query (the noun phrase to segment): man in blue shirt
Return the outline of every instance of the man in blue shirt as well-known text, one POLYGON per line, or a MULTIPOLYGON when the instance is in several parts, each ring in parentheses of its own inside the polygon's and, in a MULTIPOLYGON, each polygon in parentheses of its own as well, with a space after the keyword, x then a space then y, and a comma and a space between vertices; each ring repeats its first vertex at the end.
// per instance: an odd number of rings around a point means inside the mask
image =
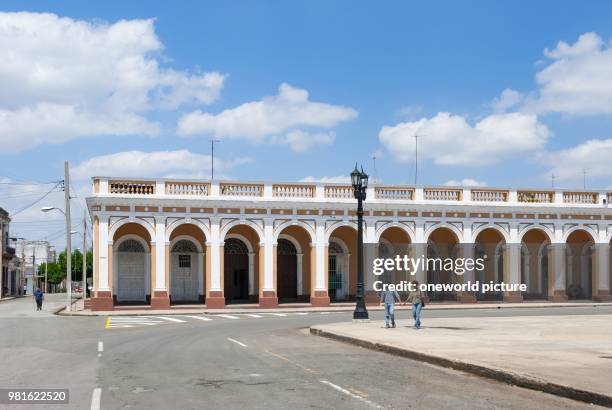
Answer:
POLYGON ((42 291, 38 288, 37 289, 34 293, 34 295, 37 307, 37 311, 41 311, 42 309, 42 305, 44 297, 44 295, 42 291))
POLYGON ((384 303, 385 309, 385 327, 389 328, 391 322, 391 327, 395 329, 394 310, 395 301, 400 302, 401 300, 399 294, 395 291, 391 291, 386 289, 381 292, 380 302, 384 303))

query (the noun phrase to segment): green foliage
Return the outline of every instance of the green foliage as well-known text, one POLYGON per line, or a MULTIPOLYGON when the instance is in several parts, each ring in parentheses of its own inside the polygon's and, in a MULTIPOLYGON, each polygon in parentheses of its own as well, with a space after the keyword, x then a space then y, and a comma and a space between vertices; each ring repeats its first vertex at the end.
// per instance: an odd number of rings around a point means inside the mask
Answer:
MULTIPOLYGON (((77 249, 72 251, 71 256, 71 262, 72 280, 77 281, 82 281, 82 271, 83 255, 80 250, 77 249)), ((66 251, 62 251, 58 256, 58 260, 56 264, 59 270, 62 274, 62 281, 66 276, 67 266, 66 251)), ((86 256, 87 274, 88 278, 93 276, 93 254, 91 250, 89 250, 86 256)), ((53 264, 54 263, 49 263, 49 269, 53 264)), ((42 272, 44 273, 44 268, 42 272)))

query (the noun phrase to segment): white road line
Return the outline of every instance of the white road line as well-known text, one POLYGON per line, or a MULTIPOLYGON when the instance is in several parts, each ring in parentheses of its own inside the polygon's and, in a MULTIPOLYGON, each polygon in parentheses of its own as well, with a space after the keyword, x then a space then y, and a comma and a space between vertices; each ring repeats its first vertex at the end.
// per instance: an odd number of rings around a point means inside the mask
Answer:
POLYGON ((227 340, 237 344, 243 347, 247 347, 247 345, 241 342, 231 338, 227 338, 227 340))
POLYGON ((168 317, 160 316, 158 317, 154 317, 156 318, 167 321, 178 323, 184 323, 187 321, 179 319, 172 317, 168 317))
POLYGON ((229 319, 239 319, 239 317, 230 315, 217 315, 217 316, 229 319))
POLYGON ((298 312, 294 314, 298 315, 307 315, 310 313, 306 312, 298 312))
POLYGON ((188 317, 194 319, 205 321, 211 321, 212 319, 208 317, 203 316, 189 315, 185 315, 185 317, 188 317))
POLYGON ((383 407, 363 397, 353 393, 348 390, 345 389, 326 380, 320 380, 320 382, 327 385, 344 394, 354 398, 363 402, 369 405, 374 408, 379 408, 377 409, 383 408, 383 407))
POLYGON ((101 388, 94 388, 92 395, 90 409, 93 410, 100 410, 101 394, 101 388))
POLYGON ((101 353, 103 352, 103 343, 104 342, 100 341, 98 343, 98 352, 101 353))
POLYGON ((254 318, 259 318, 263 317, 261 315, 253 314, 245 314, 245 316, 246 316, 254 318))
POLYGON ((333 313, 331 312, 321 312, 319 313, 323 315, 333 313))
POLYGON ((287 314, 285 313, 271 313, 272 315, 282 317, 287 316, 287 314))
POLYGON ((111 318, 111 323, 159 323, 163 322, 161 320, 143 319, 123 319, 119 320, 114 318, 112 320, 111 318))
POLYGON ((128 324, 122 324, 112 325, 112 324, 107 327, 109 328, 129 328, 134 327, 134 325, 128 324))

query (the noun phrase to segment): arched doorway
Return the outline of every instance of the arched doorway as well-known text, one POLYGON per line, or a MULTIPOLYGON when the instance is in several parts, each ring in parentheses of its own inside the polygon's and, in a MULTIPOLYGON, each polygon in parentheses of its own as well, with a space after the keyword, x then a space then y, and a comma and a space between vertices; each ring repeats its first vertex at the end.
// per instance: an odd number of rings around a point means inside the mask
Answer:
POLYGON ((357 230, 352 225, 341 225, 334 229, 329 236, 328 244, 327 273, 328 291, 331 302, 335 302, 353 300, 356 292, 357 272, 357 257, 356 253, 357 245, 357 230))
MULTIPOLYGON (((479 232, 475 240, 475 250, 474 255, 475 259, 482 259, 485 268, 481 270, 475 269, 474 274, 475 280, 479 281, 481 284, 490 282, 499 283, 503 282, 504 278, 504 266, 503 251, 505 244, 505 240, 503 235, 497 228, 486 228, 479 232)), ((476 294, 476 299, 480 300, 499 301, 503 299, 503 292, 491 292, 483 293, 481 285, 481 291, 476 294)))
POLYGON ((568 236, 566 242, 566 292, 569 299, 579 300, 580 299, 592 299, 593 293, 593 247, 594 241, 592 236, 586 231, 581 229, 577 229, 568 236))
POLYGON ((328 251, 328 289, 330 301, 343 301, 349 299, 349 291, 350 277, 349 273, 350 261, 348 250, 344 242, 337 238, 332 238, 330 241, 328 251))
POLYGON ((115 293, 117 304, 146 303, 147 275, 147 254, 145 244, 140 240, 135 237, 124 237, 117 245, 115 254, 116 268, 116 282, 115 293))
MULTIPOLYGON (((459 251, 458 245, 459 241, 456 234, 448 228, 444 227, 433 229, 428 238, 427 255, 427 283, 438 284, 454 284, 460 282, 455 272, 444 269, 445 261, 452 259, 453 261, 458 257, 459 251)), ((439 301, 457 301, 457 292, 454 290, 442 290, 438 291, 427 292, 430 300, 439 301)))
POLYGON ((198 302, 200 285, 199 286, 198 274, 201 262, 196 244, 190 240, 186 239, 180 239, 171 247, 170 278, 170 297, 171 303, 175 303, 198 302))
POLYGON ((240 239, 233 237, 225 239, 224 252, 224 290, 226 303, 243 303, 249 301, 249 250, 246 244, 240 239))
POLYGON ((549 294, 550 282, 548 268, 548 257, 550 241, 547 234, 539 228, 532 228, 523 235, 521 242, 521 283, 526 285, 526 291, 521 294, 525 300, 543 299, 547 299, 549 294))
POLYGON ((297 301, 297 274, 298 252, 295 245, 290 240, 281 238, 277 241, 277 290, 279 301, 284 303, 297 301))

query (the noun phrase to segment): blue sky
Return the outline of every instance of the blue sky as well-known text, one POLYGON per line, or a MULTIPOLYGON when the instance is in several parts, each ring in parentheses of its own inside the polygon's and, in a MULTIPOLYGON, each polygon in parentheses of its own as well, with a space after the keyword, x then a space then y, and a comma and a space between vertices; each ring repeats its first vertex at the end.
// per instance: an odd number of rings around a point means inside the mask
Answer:
MULTIPOLYGON (((63 159, 68 159, 75 170, 75 183, 83 193, 90 174, 207 177, 211 136, 223 140, 216 148, 222 176, 241 179, 288 180, 346 176, 357 160, 373 175, 372 154, 377 153, 376 176, 386 183, 413 183, 413 134, 422 134, 419 184, 463 182, 500 186, 550 186, 553 172, 558 186, 583 188, 582 169, 587 167, 587 189, 612 187, 612 171, 607 159, 612 153, 612 67, 610 52, 612 4, 606 1, 574 2, 480 1, 416 2, 312 1, 181 2, 170 7, 168 2, 51 2, 5 1, 2 5, 4 30, 0 30, 0 42, 19 56, 19 65, 0 67, 0 86, 10 90, 0 102, 0 141, 5 148, 0 153, 0 179, 42 181, 61 179, 63 159), (129 50, 156 67, 147 87, 121 89, 110 74, 129 50), (83 28, 82 36, 46 34, 61 24, 83 28), (12 11, 55 14, 49 21, 32 14, 16 18, 12 11), (121 19, 127 22, 119 39, 112 37, 112 30, 121 19), (136 166, 153 158, 162 162, 158 167, 136 166), (54 71, 63 52, 70 65, 54 71), (100 41, 99 54, 84 49, 92 46, 94 37, 100 41), (5 27, 29 27, 22 36, 5 27), (49 116, 65 124, 48 124, 49 116), (62 109, 76 109, 78 118, 62 109), (90 74, 98 66, 100 74, 90 74)), ((10 200, 0 206, 18 210, 20 204, 10 200)))

